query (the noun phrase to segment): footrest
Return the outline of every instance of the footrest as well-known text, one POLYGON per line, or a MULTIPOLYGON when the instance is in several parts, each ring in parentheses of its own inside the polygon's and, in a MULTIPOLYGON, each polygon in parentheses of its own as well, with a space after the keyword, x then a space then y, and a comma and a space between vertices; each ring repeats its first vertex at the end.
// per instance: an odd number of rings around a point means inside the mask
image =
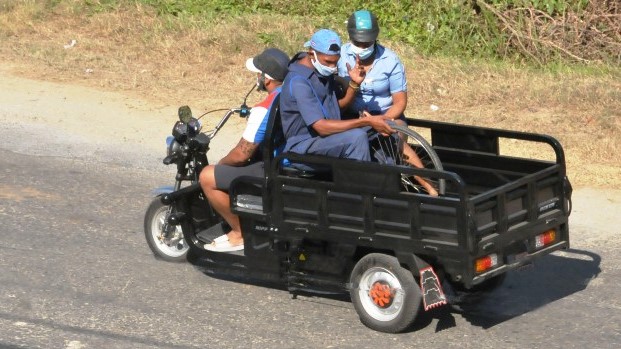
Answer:
POLYGON ((263 204, 262 197, 260 196, 245 194, 240 194, 235 197, 235 205, 236 207, 248 210, 258 211, 263 212, 263 204))
POLYGON ((226 222, 220 222, 220 223, 199 232, 196 235, 199 240, 207 244, 211 243, 214 239, 229 232, 231 228, 230 228, 226 222))

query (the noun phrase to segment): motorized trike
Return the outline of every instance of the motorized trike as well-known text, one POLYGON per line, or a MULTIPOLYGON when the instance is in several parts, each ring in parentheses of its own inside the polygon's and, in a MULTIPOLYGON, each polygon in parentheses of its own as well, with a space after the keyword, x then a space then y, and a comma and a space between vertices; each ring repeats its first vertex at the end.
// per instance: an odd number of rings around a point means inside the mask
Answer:
POLYGON ((171 261, 187 260, 210 273, 274 282, 294 293, 348 293, 362 323, 375 330, 386 332, 402 332, 419 316, 421 309, 428 310, 447 303, 442 284, 465 290, 491 289, 499 285, 508 271, 529 264, 534 259, 569 246, 568 219, 571 207, 571 186, 567 178, 563 148, 556 139, 543 135, 407 118, 407 127, 396 127, 399 137, 378 136, 369 144, 376 154, 390 154, 390 161, 363 162, 322 156, 287 153, 275 154, 283 137, 278 107, 271 108, 263 156, 265 174, 262 178, 240 177, 232 183, 230 193, 232 210, 240 216, 245 250, 231 253, 209 252, 203 246, 228 229, 210 206, 198 184, 198 174, 208 163, 207 154, 211 140, 233 113, 248 114, 245 105, 229 110, 211 133, 201 133, 199 123, 186 108, 180 108, 180 119, 175 125, 164 163, 177 165, 176 185, 158 189, 145 217, 145 237, 156 256, 171 261), (553 161, 503 155, 500 140, 542 144, 554 153, 553 161), (401 142, 405 142, 419 153, 425 168, 412 167, 400 158, 401 142), (433 183, 440 196, 429 196, 416 181, 416 175, 433 183), (414 130, 428 131, 431 143, 414 130))

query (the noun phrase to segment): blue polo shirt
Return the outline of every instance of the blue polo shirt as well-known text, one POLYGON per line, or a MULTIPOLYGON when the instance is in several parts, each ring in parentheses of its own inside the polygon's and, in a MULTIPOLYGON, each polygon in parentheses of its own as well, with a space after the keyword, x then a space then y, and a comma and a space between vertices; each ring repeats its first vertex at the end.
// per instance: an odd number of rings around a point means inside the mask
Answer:
POLYGON ((295 56, 289 67, 289 71, 283 83, 280 98, 280 111, 283 130, 286 140, 284 151, 287 151, 300 142, 312 138, 320 136, 310 127, 321 118, 340 120, 340 111, 335 91, 335 84, 334 77, 325 77, 318 75, 315 69, 309 68, 297 62, 296 58, 305 57, 305 52, 295 56))
MULTIPOLYGON (((376 46, 375 59, 362 84, 361 84, 359 92, 349 108, 356 111, 366 110, 373 113, 379 113, 384 114, 392 105, 392 94, 398 92, 407 91, 407 82, 404 67, 396 54, 391 50, 377 44, 376 46)), ((352 43, 347 43, 341 47, 341 57, 338 62, 338 75, 349 80, 346 64, 347 62, 353 68, 356 62, 356 55, 352 52, 352 43)))

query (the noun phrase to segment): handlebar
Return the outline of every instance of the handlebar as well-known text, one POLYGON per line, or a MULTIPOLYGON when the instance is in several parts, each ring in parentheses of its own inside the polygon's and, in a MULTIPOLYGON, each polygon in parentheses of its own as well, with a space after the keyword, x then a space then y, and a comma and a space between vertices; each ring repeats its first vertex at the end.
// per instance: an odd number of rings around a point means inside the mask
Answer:
POLYGON ((214 130, 207 136, 211 139, 213 139, 218 132, 233 114, 237 113, 241 114, 244 109, 243 110, 243 105, 242 108, 237 108, 229 109, 227 112, 214 128, 214 130))

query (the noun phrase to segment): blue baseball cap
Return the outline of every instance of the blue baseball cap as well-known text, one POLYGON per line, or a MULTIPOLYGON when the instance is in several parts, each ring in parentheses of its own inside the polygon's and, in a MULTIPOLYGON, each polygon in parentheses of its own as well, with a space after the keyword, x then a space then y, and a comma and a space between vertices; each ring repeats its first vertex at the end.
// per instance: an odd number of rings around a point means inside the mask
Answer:
POLYGON ((320 53, 331 55, 340 55, 341 40, 338 34, 331 30, 325 29, 321 29, 314 33, 310 40, 305 43, 303 47, 309 47, 320 53))

